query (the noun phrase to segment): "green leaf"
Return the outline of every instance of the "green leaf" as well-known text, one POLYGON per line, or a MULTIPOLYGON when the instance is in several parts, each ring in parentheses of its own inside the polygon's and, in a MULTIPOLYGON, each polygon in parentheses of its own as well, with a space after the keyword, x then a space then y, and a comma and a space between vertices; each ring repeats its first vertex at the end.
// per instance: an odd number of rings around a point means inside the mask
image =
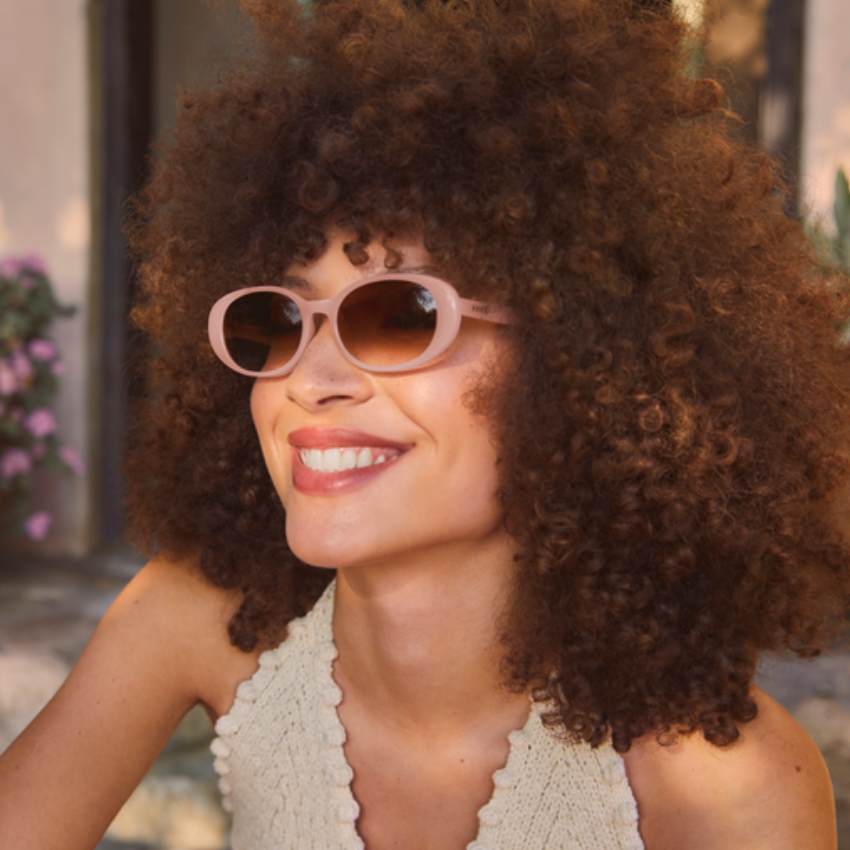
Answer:
POLYGON ((850 185, 848 185, 848 180, 842 168, 839 168, 836 176, 835 185, 835 194, 834 211, 836 223, 840 234, 845 235, 850 229, 850 185))

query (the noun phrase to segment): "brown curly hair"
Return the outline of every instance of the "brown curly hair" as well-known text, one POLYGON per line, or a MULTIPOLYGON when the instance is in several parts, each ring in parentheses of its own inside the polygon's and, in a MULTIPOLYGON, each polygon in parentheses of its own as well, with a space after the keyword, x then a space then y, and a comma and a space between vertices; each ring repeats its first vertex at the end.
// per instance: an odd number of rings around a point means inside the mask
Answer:
POLYGON ((309 609, 332 575, 299 562, 286 547, 283 509, 264 466, 249 412, 250 381, 219 364, 206 342, 206 318, 213 301, 236 287, 275 283, 288 264, 320 256, 330 226, 350 229, 359 243, 419 234, 441 272, 464 292, 511 305, 518 320, 508 331, 517 357, 496 387, 482 387, 471 401, 493 418, 500 455, 501 502, 519 553, 514 597, 503 622, 507 680, 555 703, 551 721, 595 745, 607 737, 623 752, 638 735, 699 728, 715 744, 729 743, 757 712, 748 691, 760 650, 817 653, 850 597, 847 547, 835 516, 848 471, 850 369, 835 330, 847 314, 841 281, 818 270, 798 225, 785 219, 769 159, 732 139, 717 84, 687 75, 686 27, 667 7, 628 0, 313 0, 243 0, 254 25, 256 49, 207 90, 185 94, 177 132, 137 205, 129 230, 143 283, 134 321, 152 338, 149 388, 127 459, 131 531, 144 548, 195 559, 211 583, 242 590, 244 602, 229 625, 232 643, 245 650, 281 639, 289 620, 309 609))

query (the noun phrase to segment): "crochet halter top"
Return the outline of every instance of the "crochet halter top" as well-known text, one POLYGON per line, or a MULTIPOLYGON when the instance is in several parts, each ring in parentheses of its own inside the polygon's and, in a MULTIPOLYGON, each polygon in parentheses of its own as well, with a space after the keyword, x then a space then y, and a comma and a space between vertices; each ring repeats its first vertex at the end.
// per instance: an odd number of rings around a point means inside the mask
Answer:
MULTIPOLYGON (((280 646, 260 655, 258 672, 239 686, 231 711, 218 720, 212 747, 225 809, 233 813, 232 849, 243 850, 355 850, 365 846, 356 829, 359 808, 351 789, 353 774, 344 754, 345 731, 335 710, 343 696, 332 675, 332 665, 337 654, 331 631, 334 591, 333 582, 307 616, 291 622, 287 639, 280 646)), ((479 831, 469 850, 644 850, 637 826, 637 809, 620 756, 607 744, 594 749, 583 743, 566 743, 542 726, 539 707, 533 704, 525 728, 509 733, 509 754, 505 767, 495 772, 492 799, 478 812, 479 831)))

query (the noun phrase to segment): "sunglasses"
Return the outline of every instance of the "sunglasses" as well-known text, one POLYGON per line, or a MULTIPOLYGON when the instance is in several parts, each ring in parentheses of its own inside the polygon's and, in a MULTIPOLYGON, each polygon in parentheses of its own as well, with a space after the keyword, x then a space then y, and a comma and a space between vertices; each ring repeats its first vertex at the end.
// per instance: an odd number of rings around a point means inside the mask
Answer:
POLYGON ((401 372, 423 367, 447 350, 456 337, 464 316, 501 324, 511 322, 510 308, 461 298, 449 283, 429 275, 403 273, 367 276, 328 300, 307 300, 287 289, 269 286, 241 289, 228 294, 215 303, 209 315, 208 330, 212 347, 218 357, 234 371, 248 376, 271 377, 286 375, 293 370, 317 330, 315 315, 328 317, 338 349, 355 366, 373 373, 401 372))

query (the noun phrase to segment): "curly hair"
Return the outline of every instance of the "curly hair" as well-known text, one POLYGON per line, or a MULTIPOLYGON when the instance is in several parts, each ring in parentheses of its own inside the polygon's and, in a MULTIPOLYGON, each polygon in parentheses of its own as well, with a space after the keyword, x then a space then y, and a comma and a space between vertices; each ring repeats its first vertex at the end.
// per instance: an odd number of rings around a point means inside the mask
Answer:
POLYGON ((850 369, 836 330, 847 314, 844 281, 819 269, 798 225, 784 218, 774 169, 766 156, 732 139, 719 85, 687 74, 687 27, 665 5, 623 0, 313 0, 242 0, 254 24, 255 49, 209 89, 184 94, 177 131, 134 210, 128 233, 140 267, 141 293, 133 318, 152 340, 148 388, 127 459, 131 532, 144 549, 192 559, 214 585, 241 590, 243 603, 228 626, 232 643, 246 651, 282 638, 288 622, 309 609, 332 575, 298 561, 286 545, 283 508, 265 468, 248 409, 252 382, 219 364, 205 339, 207 312, 218 297, 237 287, 275 283, 287 265, 321 256, 331 226, 356 233, 351 258, 370 240, 419 235, 442 273, 467 293, 511 305, 518 320, 507 330, 516 356, 494 386, 481 386, 470 402, 492 418, 500 460, 500 501, 518 552, 514 595, 503 619, 506 682, 552 702, 551 723, 595 745, 609 736, 621 752, 638 736, 700 729, 713 744, 729 744, 757 711, 748 691, 760 651, 789 649, 810 656, 826 645, 850 598, 847 544, 836 516, 849 468, 850 369))

